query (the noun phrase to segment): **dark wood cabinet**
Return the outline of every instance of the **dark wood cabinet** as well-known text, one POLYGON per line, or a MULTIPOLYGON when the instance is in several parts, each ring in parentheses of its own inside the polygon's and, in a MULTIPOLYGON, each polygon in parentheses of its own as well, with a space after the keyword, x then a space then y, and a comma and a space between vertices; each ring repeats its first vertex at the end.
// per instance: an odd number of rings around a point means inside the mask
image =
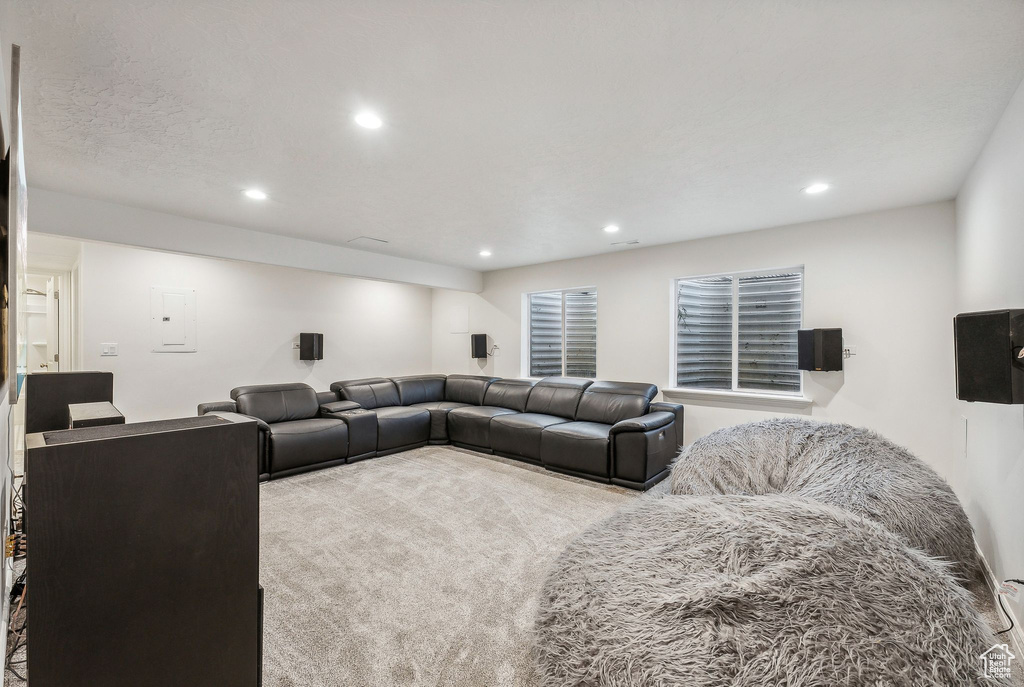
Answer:
POLYGON ((26 441, 26 461, 29 556, 28 565, 30 639, 28 649, 29 674, 33 687, 182 687, 256 687, 260 638, 257 424, 208 416, 203 417, 30 434, 26 441))

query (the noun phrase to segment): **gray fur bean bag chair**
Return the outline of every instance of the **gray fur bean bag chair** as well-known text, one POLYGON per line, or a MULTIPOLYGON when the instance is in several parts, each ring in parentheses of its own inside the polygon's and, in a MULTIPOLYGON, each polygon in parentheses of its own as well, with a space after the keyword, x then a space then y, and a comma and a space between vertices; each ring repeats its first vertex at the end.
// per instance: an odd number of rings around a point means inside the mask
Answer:
POLYGON ((979 656, 996 642, 987 626, 973 609, 968 592, 954 582, 943 564, 905 546, 904 542, 879 525, 838 508, 800 498, 724 496, 695 498, 666 495, 640 500, 581 534, 558 558, 542 590, 533 650, 537 675, 543 686, 688 687, 911 687, 926 686, 991 687, 1010 683, 982 678, 979 656))
POLYGON ((722 429, 700 438, 681 452, 672 469, 669 492, 679 495, 745 494, 750 495, 784 494, 804 497, 843 508, 875 521, 904 538, 909 545, 953 563, 953 573, 965 584, 973 587, 983 580, 971 525, 956 495, 936 472, 906 450, 872 432, 842 424, 819 423, 797 419, 774 419, 722 429))

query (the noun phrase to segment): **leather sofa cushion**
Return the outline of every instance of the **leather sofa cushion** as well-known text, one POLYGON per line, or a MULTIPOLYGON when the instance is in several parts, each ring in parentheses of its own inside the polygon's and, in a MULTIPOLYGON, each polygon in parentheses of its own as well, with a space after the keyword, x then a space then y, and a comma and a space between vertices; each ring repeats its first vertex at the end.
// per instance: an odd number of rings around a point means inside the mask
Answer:
POLYGON ((445 393, 444 400, 472 405, 483 405, 485 392, 490 384, 498 379, 494 377, 452 374, 447 376, 445 387, 445 393))
POLYGON ((497 416, 492 419, 489 427, 491 447, 497 453, 521 457, 537 461, 541 460, 541 436, 544 429, 553 425, 570 422, 568 418, 552 415, 529 413, 516 413, 497 416))
POLYGON ((300 383, 255 385, 234 388, 231 392, 231 397, 235 402, 239 413, 257 418, 269 424, 314 418, 318 416, 319 408, 316 392, 308 385, 300 383))
POLYGON ((455 443, 490 449, 490 441, 489 426, 492 418, 501 415, 511 414, 517 412, 506 408, 487 406, 468 406, 448 411, 448 432, 450 440, 455 443))
POLYGON ((489 385, 484 396, 484 406, 507 408, 520 412, 525 412, 530 393, 535 384, 533 380, 503 379, 494 382, 489 385))
POLYGON ((530 394, 525 411, 531 413, 554 415, 574 420, 578 404, 583 391, 592 384, 592 380, 580 378, 562 377, 548 377, 537 382, 530 394))
POLYGON ((423 408, 400 406, 376 408, 378 429, 377 448, 378 452, 425 443, 429 440, 431 419, 429 410, 423 408))
POLYGON ((367 378, 332 383, 330 388, 340 394, 342 400, 349 400, 357 402, 362 408, 371 409, 381 407, 401 405, 397 389, 392 380, 383 378, 367 378))
POLYGON ((469 405, 464 403, 445 401, 431 401, 429 402, 415 404, 411 407, 423 408, 427 409, 431 416, 430 442, 448 442, 447 418, 449 411, 458 408, 466 407, 469 405))
POLYGON ((574 418, 579 421, 613 424, 622 420, 640 416, 646 413, 650 403, 657 393, 657 386, 648 384, 616 382, 594 382, 583 392, 574 418))
POLYGON ((445 380, 444 375, 422 375, 418 376, 397 377, 392 379, 397 389, 401 404, 407 406, 434 401, 440 401, 444 400, 445 380))
POLYGON ((542 431, 541 444, 541 460, 545 466, 605 478, 610 476, 610 447, 609 436, 611 425, 602 423, 576 421, 549 426, 542 431))
POLYGON ((348 430, 344 422, 336 419, 316 418, 275 423, 270 425, 269 454, 269 469, 272 474, 325 462, 343 459, 347 456, 348 442, 348 430))

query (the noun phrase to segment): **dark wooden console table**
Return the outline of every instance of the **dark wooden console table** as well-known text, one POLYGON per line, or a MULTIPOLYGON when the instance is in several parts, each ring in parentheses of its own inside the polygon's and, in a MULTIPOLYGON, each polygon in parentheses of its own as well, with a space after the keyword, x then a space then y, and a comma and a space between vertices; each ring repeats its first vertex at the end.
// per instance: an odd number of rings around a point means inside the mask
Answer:
POLYGON ((28 558, 28 578, 32 592, 28 612, 32 630, 28 645, 28 665, 33 687, 257 687, 260 679, 260 635, 258 455, 258 424, 248 419, 232 420, 211 416, 91 427, 29 434, 26 438, 27 503, 31 513, 27 533, 32 545, 28 558))

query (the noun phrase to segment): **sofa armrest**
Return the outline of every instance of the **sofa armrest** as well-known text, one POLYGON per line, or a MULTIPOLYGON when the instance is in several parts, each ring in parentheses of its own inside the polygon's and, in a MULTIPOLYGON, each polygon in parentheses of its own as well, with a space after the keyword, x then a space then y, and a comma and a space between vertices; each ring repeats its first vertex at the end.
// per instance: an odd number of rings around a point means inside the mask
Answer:
POLYGON ((330 416, 335 413, 352 410, 360 409, 362 407, 354 401, 342 400, 321 404, 320 407, 320 415, 325 417, 330 416))
POLYGON ((237 405, 235 401, 218 401, 214 402, 200 403, 197 408, 199 417, 211 412, 218 411, 237 413, 237 405))
POLYGON ((667 411, 656 411, 637 418, 627 419, 613 425, 610 431, 610 439, 612 443, 612 464, 611 483, 645 491, 668 475, 668 467, 678 451, 676 425, 676 415, 667 411))
POLYGON ((324 392, 316 392, 317 401, 320 405, 334 402, 339 400, 339 394, 333 391, 328 391, 324 392))
POLYGON ((676 421, 675 427, 676 431, 676 442, 678 447, 682 447, 684 443, 684 406, 680 404, 668 402, 657 402, 649 404, 649 412, 658 412, 662 411, 674 413, 676 421))
POLYGON ((610 435, 615 435, 624 432, 638 431, 643 432, 661 428, 671 423, 676 418, 672 413, 661 411, 649 413, 640 417, 623 420, 613 425, 610 431, 610 435))

